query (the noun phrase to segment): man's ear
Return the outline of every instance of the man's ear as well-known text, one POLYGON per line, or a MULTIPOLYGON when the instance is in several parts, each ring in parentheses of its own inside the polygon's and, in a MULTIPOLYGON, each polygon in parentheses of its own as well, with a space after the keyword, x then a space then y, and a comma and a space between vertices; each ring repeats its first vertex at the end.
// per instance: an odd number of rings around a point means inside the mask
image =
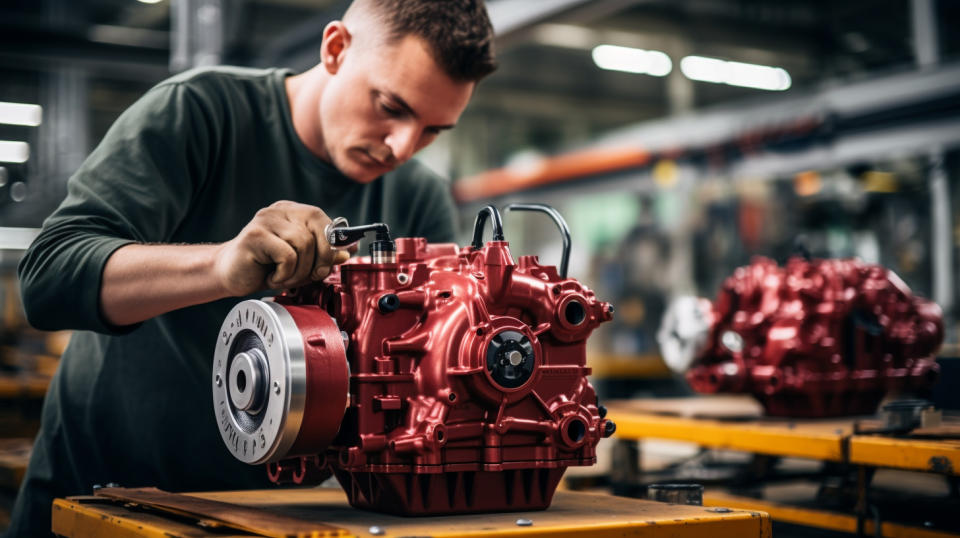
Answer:
POLYGON ((331 74, 335 74, 341 67, 344 59, 345 53, 351 41, 351 35, 345 26, 342 21, 332 21, 325 27, 321 47, 321 62, 326 70, 331 74))

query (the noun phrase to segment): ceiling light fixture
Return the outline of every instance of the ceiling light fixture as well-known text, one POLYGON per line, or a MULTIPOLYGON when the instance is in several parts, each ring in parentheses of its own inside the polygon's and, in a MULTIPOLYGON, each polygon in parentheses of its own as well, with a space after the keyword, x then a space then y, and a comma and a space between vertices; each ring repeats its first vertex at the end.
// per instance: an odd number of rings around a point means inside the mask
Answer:
POLYGON ((21 163, 26 162, 29 158, 29 146, 26 142, 10 141, 0 141, 0 162, 13 163, 21 163))
POLYGON ((782 91, 790 88, 792 83, 791 78, 787 71, 782 68, 752 64, 699 56, 687 56, 682 59, 680 63, 681 72, 688 78, 692 80, 774 91, 782 91))
POLYGON ((162 1, 163 0, 138 0, 139 2, 147 4, 156 4, 162 1))
POLYGON ((41 125, 42 117, 42 107, 38 105, 32 104, 5 102, 0 102, 0 124, 35 126, 41 125))
POLYGON ((604 44, 596 47, 592 50, 592 57, 596 65, 602 69, 664 77, 672 71, 672 61, 665 53, 653 50, 648 50, 604 44))

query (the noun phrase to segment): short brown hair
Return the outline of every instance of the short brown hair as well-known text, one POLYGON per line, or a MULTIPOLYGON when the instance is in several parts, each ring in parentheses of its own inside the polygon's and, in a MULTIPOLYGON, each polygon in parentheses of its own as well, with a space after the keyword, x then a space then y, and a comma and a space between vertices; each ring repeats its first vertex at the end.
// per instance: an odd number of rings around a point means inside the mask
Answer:
POLYGON ((345 21, 352 16, 375 16, 388 30, 387 39, 392 42, 409 35, 417 36, 426 42, 436 62, 455 81, 478 81, 495 70, 497 66, 494 54, 494 33, 483 0, 354 0, 344 16, 345 21))

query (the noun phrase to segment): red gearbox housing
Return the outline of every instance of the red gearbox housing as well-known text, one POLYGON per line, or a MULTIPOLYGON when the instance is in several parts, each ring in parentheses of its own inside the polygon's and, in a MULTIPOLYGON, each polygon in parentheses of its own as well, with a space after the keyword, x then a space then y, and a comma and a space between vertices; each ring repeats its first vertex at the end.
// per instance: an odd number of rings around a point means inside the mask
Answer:
POLYGON ((943 339, 942 312, 935 303, 915 296, 897 275, 883 267, 849 259, 808 259, 794 256, 783 268, 768 258, 758 258, 726 279, 715 302, 696 298, 681 298, 671 304, 658 336, 665 361, 677 372, 683 372, 694 390, 704 393, 730 392, 754 394, 770 416, 824 417, 873 413, 886 394, 923 394, 937 381, 939 369, 933 356, 943 339))
POLYGON ((515 262, 503 237, 499 211, 488 205, 478 217, 473 245, 429 244, 422 237, 390 240, 385 224, 327 229, 331 245, 343 245, 370 231, 378 233, 369 256, 342 264, 320 285, 288 291, 272 300, 239 302, 224 322, 214 360, 214 404, 225 445, 238 459, 253 464, 266 463, 273 482, 317 483, 334 474, 355 507, 405 515, 546 509, 567 466, 594 464, 597 441, 615 431, 586 376, 585 341, 597 325, 612 318, 613 307, 596 299, 592 291, 564 274, 570 246, 565 224, 550 207, 534 204, 510 207, 550 213, 565 234, 563 270, 539 264, 534 256, 522 256, 515 262), (482 245, 481 239, 487 215, 493 219, 493 240, 482 245))

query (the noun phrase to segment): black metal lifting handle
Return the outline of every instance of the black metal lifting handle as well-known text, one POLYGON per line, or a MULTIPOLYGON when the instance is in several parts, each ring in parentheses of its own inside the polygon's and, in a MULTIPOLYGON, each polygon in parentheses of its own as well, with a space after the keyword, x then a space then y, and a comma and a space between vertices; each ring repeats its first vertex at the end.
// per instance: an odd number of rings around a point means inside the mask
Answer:
POLYGON ((492 241, 503 241, 504 238, 501 214, 494 205, 488 205, 481 209, 476 218, 472 243, 472 247, 478 250, 483 247, 482 237, 487 218, 490 217, 492 226, 492 241))
POLYGON ((560 277, 567 278, 568 265, 571 247, 571 242, 569 230, 567 225, 560 213, 550 206, 544 204, 534 203, 516 203, 505 206, 505 211, 535 211, 544 213, 551 217, 561 233, 563 244, 563 250, 561 262, 559 269, 560 277))

